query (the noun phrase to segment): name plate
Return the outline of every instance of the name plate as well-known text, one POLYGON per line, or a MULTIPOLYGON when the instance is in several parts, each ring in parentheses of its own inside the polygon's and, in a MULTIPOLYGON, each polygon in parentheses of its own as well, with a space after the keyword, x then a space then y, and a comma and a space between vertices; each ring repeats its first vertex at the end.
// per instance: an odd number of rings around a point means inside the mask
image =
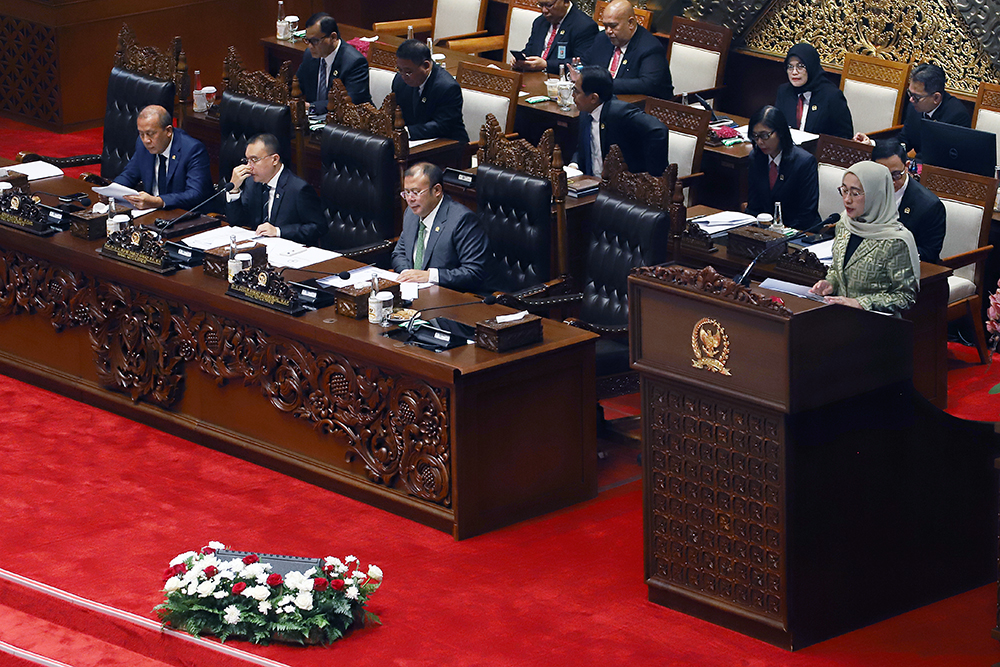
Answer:
POLYGON ((268 308, 296 316, 302 314, 308 310, 300 300, 297 293, 273 268, 266 266, 249 268, 238 273, 233 278, 233 282, 229 284, 226 294, 268 308))
POLYGON ((163 274, 173 272, 177 267, 164 249, 160 240, 155 233, 139 228, 128 228, 121 231, 112 233, 99 252, 103 256, 163 274))

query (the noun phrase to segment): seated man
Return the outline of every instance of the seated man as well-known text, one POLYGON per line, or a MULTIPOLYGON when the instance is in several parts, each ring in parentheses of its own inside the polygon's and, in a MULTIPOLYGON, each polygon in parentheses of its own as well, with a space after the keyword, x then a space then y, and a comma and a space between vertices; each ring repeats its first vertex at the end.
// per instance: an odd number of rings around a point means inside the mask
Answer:
POLYGON ((663 123, 628 103, 614 98, 612 91, 613 85, 611 75, 606 68, 595 66, 584 66, 575 78, 574 89, 574 100, 580 111, 580 132, 577 151, 572 160, 586 174, 600 177, 603 170, 603 162, 611 146, 618 144, 630 172, 648 172, 655 176, 661 176, 668 163, 668 130, 663 123))
POLYGON ((536 4, 541 10, 541 15, 534 20, 529 38, 523 50, 527 60, 514 61, 514 68, 525 71, 546 71, 550 73, 558 73, 561 64, 570 65, 573 58, 578 57, 582 58, 593 43, 599 28, 592 18, 576 7, 568 0, 541 0, 536 4))
POLYGON ((227 194, 226 217, 231 224, 254 229, 259 236, 280 237, 308 245, 317 245, 327 226, 319 197, 310 185, 282 165, 277 137, 270 134, 258 134, 249 141, 245 153, 245 162, 234 168, 232 174, 232 189, 227 194), (242 187, 242 192, 235 192, 242 187), (253 178, 246 182, 248 176, 253 178))
MULTIPOLYGON (((962 102, 945 91, 945 73, 938 65, 925 63, 914 68, 911 74, 907 93, 908 101, 904 115, 904 127, 897 137, 909 152, 911 149, 919 160, 921 149, 921 118, 928 118, 935 121, 971 128, 971 118, 962 102)), ((872 145, 876 143, 863 133, 857 133, 853 139, 872 145)))
POLYGON ((614 91, 615 95, 628 94, 640 94, 667 99, 673 97, 673 88, 665 50, 660 41, 637 22, 633 6, 629 0, 613 0, 604 10, 601 21, 606 30, 597 36, 593 44, 583 58, 584 64, 604 67, 610 72, 614 81, 614 91))
POLYGON ((432 282, 452 289, 464 291, 479 291, 485 288, 490 257, 487 237, 475 214, 443 193, 442 169, 429 163, 416 163, 404 173, 404 189, 401 193, 408 207, 404 214, 402 232, 392 254, 392 268, 399 273, 401 282, 432 282))
POLYGON ((461 88, 452 75, 432 61, 430 51, 425 43, 412 39, 403 42, 397 49, 397 72, 391 87, 403 116, 409 139, 447 138, 467 143, 469 139, 463 121, 463 100, 461 88))
POLYGON ((946 210, 939 198, 920 183, 908 176, 906 150, 896 137, 884 140, 880 140, 873 150, 871 159, 889 168, 892 177, 895 203, 898 209, 899 219, 906 228, 913 234, 920 260, 938 264, 946 230, 946 210))
POLYGON ((142 192, 124 197, 136 209, 160 208, 177 208, 190 210, 212 195, 212 183, 209 167, 209 158, 204 145, 178 128, 173 128, 171 114, 162 106, 150 105, 141 110, 137 119, 138 136, 135 151, 122 173, 113 181, 142 192))
POLYGON ((301 90, 313 113, 326 114, 329 88, 333 78, 341 79, 354 104, 372 103, 369 88, 369 72, 367 59, 351 45, 344 42, 340 39, 337 23, 328 13, 318 13, 310 16, 305 25, 305 40, 309 47, 310 58, 305 58, 298 69, 297 74, 301 90))

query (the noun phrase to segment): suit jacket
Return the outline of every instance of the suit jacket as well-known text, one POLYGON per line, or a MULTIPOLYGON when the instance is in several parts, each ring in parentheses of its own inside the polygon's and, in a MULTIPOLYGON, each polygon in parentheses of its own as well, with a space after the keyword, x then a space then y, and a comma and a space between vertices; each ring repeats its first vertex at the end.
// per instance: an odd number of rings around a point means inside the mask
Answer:
MULTIPOLYGON (((488 266, 491 257, 486 234, 477 217, 472 211, 445 195, 442 200, 429 233, 424 254, 424 269, 437 268, 440 286, 463 291, 477 291, 483 289, 488 277, 488 266)), ((418 231, 419 219, 408 207, 404 214, 402 232, 392 253, 392 269, 397 272, 413 268, 413 253, 418 231)))
POLYGON ((763 213, 773 214, 775 202, 782 202, 783 225, 802 230, 810 229, 822 222, 818 213, 819 184, 817 160, 801 147, 793 145, 792 149, 783 155, 778 171, 778 180, 773 191, 769 183, 769 158, 755 148, 752 153, 748 177, 748 201, 745 213, 752 215, 763 213))
MULTIPOLYGON (((666 52, 661 42, 640 24, 629 43, 614 80, 614 91, 615 95, 630 94, 641 94, 665 99, 669 99, 674 95, 670 72, 666 60, 666 52)), ((582 59, 585 65, 595 65, 608 69, 613 57, 615 47, 604 32, 600 32, 587 52, 582 59)))
MULTIPOLYGON (((328 72, 328 86, 335 77, 341 79, 354 104, 372 103, 369 87, 369 71, 367 59, 354 47, 342 39, 332 66, 328 72)), ((326 113, 328 99, 317 100, 319 58, 305 57, 297 71, 300 87, 307 102, 314 104, 318 113, 326 113)))
POLYGON ((844 257, 851 234, 843 222, 838 222, 832 251, 833 259, 826 278, 834 288, 834 295, 856 298, 863 309, 889 313, 897 313, 910 307, 915 303, 918 287, 918 281, 914 273, 906 243, 898 239, 863 239, 846 264, 844 257))
MULTIPOLYGON (((567 13, 562 22, 546 61, 546 71, 550 73, 558 73, 560 64, 569 64, 575 56, 582 59, 593 43, 599 31, 593 19, 582 11, 574 4, 567 13)), ((529 38, 524 48, 524 53, 529 56, 540 56, 544 50, 546 41, 551 25, 542 14, 533 21, 529 38)))
MULTIPOLYGON (((165 209, 178 208, 190 210, 211 196, 213 187, 209 166, 209 158, 204 145, 178 128, 174 128, 168 163, 166 192, 162 192, 158 195, 163 199, 165 209)), ((155 178, 155 165, 157 157, 151 154, 142 143, 141 139, 137 138, 135 151, 122 173, 114 179, 114 182, 151 194, 155 178)))
MULTIPOLYGON (((285 166, 278 180, 270 217, 270 223, 279 228, 281 237, 304 244, 317 246, 328 225, 325 219, 319 197, 311 186, 285 166)), ((231 224, 254 229, 262 223, 263 201, 263 186, 249 178, 243 182, 241 197, 226 204, 226 217, 231 224)))
MULTIPOLYGON (((804 131, 820 134, 825 134, 850 139, 854 137, 853 120, 843 92, 831 82, 824 79, 825 83, 819 84, 812 92, 804 131)), ((791 126, 797 127, 795 122, 799 89, 786 82, 778 88, 774 106, 781 110, 791 126)))
POLYGON ((908 177, 908 182, 899 207, 899 219, 913 234, 921 260, 938 264, 946 230, 946 213, 944 205, 938 197, 915 179, 908 177))
POLYGON ((392 89, 403 115, 410 139, 448 138, 467 143, 469 139, 464 125, 462 89, 452 75, 435 63, 424 85, 423 95, 419 95, 419 88, 406 86, 398 72, 393 80, 392 89))
MULTIPOLYGON (((971 127, 971 118, 963 103, 945 91, 942 102, 932 116, 932 120, 964 127, 971 127)), ((898 135, 898 139, 905 144, 908 150, 914 150, 919 159, 921 151, 921 124, 922 114, 914 109, 907 98, 905 108, 903 129, 898 135)))
MULTIPOLYGON (((648 172, 656 176, 662 175, 668 163, 668 145, 669 133, 665 125, 657 119, 641 111, 631 104, 612 98, 601 107, 600 127, 602 158, 606 158, 611 146, 617 144, 630 171, 635 173, 648 172)), ((591 140, 590 131, 592 115, 588 113, 580 113, 580 133, 577 152, 572 159, 585 174, 593 175, 591 155, 591 140)))

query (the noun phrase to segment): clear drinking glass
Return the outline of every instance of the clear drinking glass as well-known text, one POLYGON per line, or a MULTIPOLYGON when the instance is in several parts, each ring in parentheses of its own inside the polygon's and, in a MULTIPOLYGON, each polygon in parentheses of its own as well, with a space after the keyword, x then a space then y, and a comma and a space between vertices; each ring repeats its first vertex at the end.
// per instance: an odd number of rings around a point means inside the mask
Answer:
POLYGON ((564 111, 570 110, 572 106, 572 99, 574 84, 567 81, 560 81, 557 88, 558 94, 558 100, 559 108, 564 111))

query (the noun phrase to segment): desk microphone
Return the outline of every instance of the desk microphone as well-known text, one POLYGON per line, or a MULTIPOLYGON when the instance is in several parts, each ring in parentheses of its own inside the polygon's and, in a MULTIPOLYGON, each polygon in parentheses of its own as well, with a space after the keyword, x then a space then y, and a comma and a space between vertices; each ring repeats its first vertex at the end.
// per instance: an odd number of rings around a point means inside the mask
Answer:
POLYGON ((232 183, 227 181, 220 184, 212 195, 207 199, 200 203, 190 210, 172 219, 167 220, 163 219, 158 219, 154 225, 162 232, 166 230, 176 223, 193 219, 199 216, 196 212, 206 204, 213 200, 220 194, 227 191, 232 187, 232 183))
POLYGON ((292 270, 328 276, 334 275, 341 280, 350 280, 351 275, 347 270, 336 274, 332 274, 328 271, 324 271, 304 268, 295 268, 286 266, 277 269, 276 272, 278 275, 282 275, 284 271, 290 269, 292 270))
MULTIPOLYGON (((756 265, 759 259, 774 248, 765 247, 761 252, 756 255, 746 269, 736 278, 735 282, 740 285, 748 287, 750 282, 750 273, 756 265)), ((798 232, 787 239, 787 243, 801 238, 807 234, 828 224, 836 223, 840 216, 839 212, 829 216, 824 220, 810 228, 806 230, 798 232)))
POLYGON ((807 229, 808 230, 799 231, 788 239, 789 242, 793 242, 805 237, 807 234, 814 233, 816 230, 821 229, 829 225, 836 224, 840 217, 840 213, 833 213, 816 225, 807 229))
POLYGON ((416 318, 426 312, 443 309, 459 307, 471 305, 493 305, 496 301, 496 297, 491 294, 480 300, 432 307, 415 311, 407 323, 406 328, 408 334, 412 332, 413 325, 416 318))
POLYGON ((703 107, 703 108, 711 113, 711 117, 710 122, 714 123, 719 122, 719 119, 711 105, 701 96, 697 93, 690 93, 703 107))

